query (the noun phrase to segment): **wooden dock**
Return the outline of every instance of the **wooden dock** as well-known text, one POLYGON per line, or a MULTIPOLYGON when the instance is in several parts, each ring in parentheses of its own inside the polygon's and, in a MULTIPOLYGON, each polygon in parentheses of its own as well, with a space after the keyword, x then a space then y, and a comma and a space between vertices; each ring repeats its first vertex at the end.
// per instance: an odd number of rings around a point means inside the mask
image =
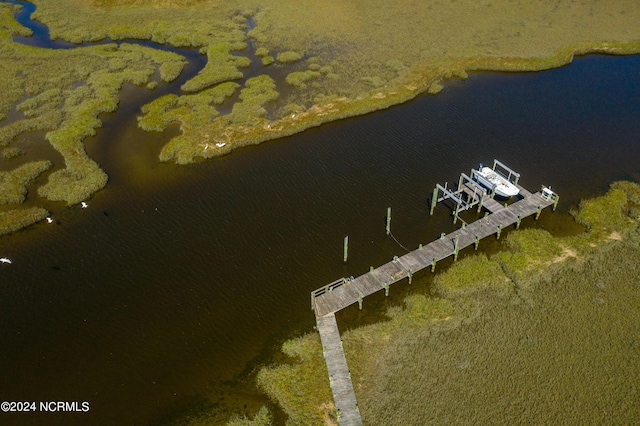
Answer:
POLYGON ((523 198, 506 207, 491 199, 491 203, 485 201, 484 206, 493 213, 462 227, 451 233, 403 256, 399 257, 354 279, 341 279, 312 292, 312 307, 317 317, 337 312, 355 303, 362 303, 363 298, 383 289, 388 292, 389 286, 406 278, 410 279, 413 274, 428 267, 434 268, 437 262, 451 256, 456 258, 459 251, 469 246, 478 244, 480 240, 494 234, 499 237, 500 232, 507 227, 514 224, 519 227, 520 221, 526 217, 533 215, 538 215, 541 210, 554 204, 554 199, 544 199, 539 192, 532 194, 521 187, 523 198))
MULTIPOLYGON (((365 297, 384 289, 387 296, 391 285, 406 278, 411 283, 413 275, 417 272, 429 267, 434 271, 437 262, 451 256, 456 261, 460 250, 472 245, 477 249, 480 240, 494 234, 498 239, 503 229, 514 224, 519 228, 522 219, 535 214, 536 220, 544 208, 551 206, 555 209, 558 202, 558 196, 546 188, 533 194, 516 183, 520 175, 494 159, 494 170, 497 164, 508 171, 508 179, 515 178, 514 184, 518 186, 520 199, 509 205, 498 203, 491 194, 479 187, 473 179, 463 173, 455 190, 437 184, 432 201, 431 214, 439 201, 455 200, 454 217, 455 224, 460 211, 478 206, 478 213, 483 209, 487 210, 484 217, 469 224, 462 222, 462 226, 455 231, 400 257, 396 257, 391 261, 356 278, 342 278, 312 292, 311 297, 311 306, 316 316, 317 327, 320 335, 339 422, 341 426, 363 425, 358 407, 336 320, 335 313, 357 302, 361 308, 365 297), (444 193, 444 197, 438 198, 439 190, 444 193)), ((387 234, 389 234, 390 208, 387 217, 387 234)), ((345 263, 347 258, 347 239, 345 239, 345 263)))
POLYGON ((342 347, 342 343, 335 315, 329 314, 317 319, 317 327, 322 341, 323 351, 328 371, 330 383, 340 425, 344 426, 348 425, 359 426, 363 424, 359 411, 345 355, 342 347))

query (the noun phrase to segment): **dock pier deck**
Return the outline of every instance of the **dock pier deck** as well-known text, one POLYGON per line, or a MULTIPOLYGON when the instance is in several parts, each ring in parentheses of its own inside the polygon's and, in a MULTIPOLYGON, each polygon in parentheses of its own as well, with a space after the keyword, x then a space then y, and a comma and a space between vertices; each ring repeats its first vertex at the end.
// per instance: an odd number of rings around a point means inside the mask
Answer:
POLYGON ((532 215, 538 215, 541 210, 554 204, 554 199, 543 197, 540 192, 532 194, 524 189, 524 198, 506 207, 491 199, 494 204, 484 202, 484 206, 492 212, 484 217, 460 228, 453 232, 405 255, 399 257, 354 279, 340 279, 311 293, 312 307, 318 317, 337 312, 357 302, 362 303, 363 298, 382 289, 388 290, 389 286, 411 276, 417 272, 429 267, 434 267, 435 263, 450 256, 456 258, 459 251, 469 246, 476 244, 481 240, 493 234, 499 235, 502 230, 514 224, 519 227, 520 220, 532 215))
POLYGON ((469 224, 464 223, 456 230, 403 256, 397 256, 391 261, 356 278, 343 278, 311 292, 311 305, 316 317, 317 327, 321 337, 325 359, 329 373, 332 391, 340 425, 362 425, 362 420, 358 408, 355 395, 335 318, 335 313, 357 302, 361 308, 365 297, 384 289, 387 296, 391 285, 407 278, 410 284, 415 273, 429 267, 434 271, 437 262, 451 256, 457 261, 459 251, 472 245, 477 249, 480 240, 495 234, 498 239, 503 230, 514 223, 518 229, 522 219, 535 214, 536 220, 544 208, 552 206, 555 211, 559 197, 546 187, 540 192, 532 193, 516 183, 519 174, 512 172, 516 179, 514 183, 520 190, 520 199, 507 206, 498 203, 492 195, 480 190, 473 181, 463 174, 456 191, 437 185, 433 196, 432 213, 436 202, 451 199, 455 201, 454 224, 458 218, 458 212, 476 205, 487 210, 485 216, 469 224), (446 195, 438 199, 439 189, 446 195))
POLYGON ((330 383, 338 416, 339 424, 344 425, 360 426, 363 424, 359 411, 345 355, 342 347, 342 343, 335 315, 329 314, 317 319, 317 325, 320 335, 329 376, 330 383))

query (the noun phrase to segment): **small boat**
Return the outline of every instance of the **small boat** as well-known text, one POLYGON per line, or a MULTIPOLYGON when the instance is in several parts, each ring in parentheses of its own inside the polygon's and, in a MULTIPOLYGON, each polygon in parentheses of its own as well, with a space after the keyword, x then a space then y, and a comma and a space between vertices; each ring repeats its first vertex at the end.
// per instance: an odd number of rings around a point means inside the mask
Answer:
POLYGON ((0 258, 0 262, 2 263, 6 263, 10 264, 12 263, 10 259, 3 257, 4 258, 0 258))
POLYGON ((489 167, 483 167, 482 163, 474 175, 477 182, 488 189, 495 192, 497 195, 508 198, 517 195, 519 191, 518 187, 508 180, 508 179, 489 167))

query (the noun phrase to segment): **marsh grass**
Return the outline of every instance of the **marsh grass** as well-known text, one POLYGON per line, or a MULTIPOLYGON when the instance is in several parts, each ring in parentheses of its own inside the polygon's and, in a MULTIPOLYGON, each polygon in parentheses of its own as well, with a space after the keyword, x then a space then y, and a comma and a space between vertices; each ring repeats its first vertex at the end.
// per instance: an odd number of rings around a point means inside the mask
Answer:
POLYGON ((618 182, 613 184, 607 194, 595 199, 581 201, 578 209, 572 212, 577 222, 586 226, 588 230, 584 237, 573 241, 574 246, 585 252, 590 251, 603 240, 626 238, 630 232, 635 232, 638 226, 638 216, 637 203, 639 190, 638 185, 625 182, 618 182))
POLYGON ((245 416, 235 416, 227 422, 227 426, 269 426, 273 424, 273 419, 271 415, 266 407, 262 407, 256 414, 253 418, 249 418, 245 416))
POLYGON ((246 83, 239 96, 240 102, 234 104, 230 119, 235 124, 252 126, 260 122, 260 119, 266 116, 266 110, 264 107, 268 104, 277 100, 279 96, 274 80, 270 77, 266 75, 250 78, 246 83))
POLYGON ((243 408, 230 408, 225 401, 229 399, 243 398, 226 385, 216 389, 216 394, 211 398, 203 398, 191 404, 187 410, 165 419, 160 425, 167 426, 208 426, 215 425, 238 426, 270 426, 274 424, 273 418, 268 408, 263 405, 259 405, 254 402, 248 407, 246 403, 243 408))
MULTIPOLYGON (((366 422, 373 425, 428 424, 487 424, 499 421, 505 424, 524 423, 635 423, 640 417, 640 412, 634 403, 637 393, 627 380, 638 375, 637 348, 630 343, 637 340, 633 330, 639 315, 634 309, 640 299, 638 286, 639 268, 633 260, 639 255, 637 237, 634 243, 612 243, 581 263, 567 263, 555 273, 553 279, 534 280, 536 287, 529 304, 507 302, 483 296, 480 315, 470 320, 466 313, 459 326, 442 330, 432 326, 410 331, 398 330, 400 334, 390 338, 390 347, 375 352, 379 356, 350 357, 361 362, 363 376, 354 375, 359 384, 359 403, 366 422)), ((377 330, 372 327, 359 332, 366 335, 377 330)))
MULTIPOLYGON (((9 102, 17 102, 19 93, 22 100, 15 108, 23 116, 0 127, 0 145, 7 146, 24 132, 45 131, 47 140, 63 156, 66 167, 51 174, 47 183, 38 189, 38 194, 51 200, 74 204, 84 200, 105 186, 108 179, 106 175, 94 161, 87 157, 83 143, 84 138, 94 135, 102 124, 98 117, 100 113, 116 111, 118 104, 118 96, 123 85, 127 83, 141 86, 147 84, 159 67, 161 77, 166 81, 175 79, 185 65, 185 59, 172 53, 124 43, 120 46, 109 44, 69 50, 48 50, 19 45, 7 37, 0 39, 0 62, 3 73, 0 90, 7 89, 9 102)), ((0 28, 13 28, 17 25, 13 17, 3 13, 0 17, 0 28)), ((5 117, 11 107, 3 102, 1 110, 5 117)), ((21 33, 13 29, 10 34, 21 33)))
POLYGON ((272 64, 274 62, 274 58, 272 56, 268 56, 268 55, 261 58, 261 62, 263 66, 267 66, 272 64))
POLYGON ((192 163, 197 156, 207 158, 230 152, 235 147, 237 136, 232 132, 242 132, 246 141, 252 141, 250 134, 258 129, 268 130, 265 117, 267 113, 266 106, 279 98, 274 80, 264 74, 247 80, 229 114, 222 115, 210 104, 220 104, 240 87, 238 84, 227 82, 193 95, 184 95, 180 97, 173 95, 163 97, 147 105, 142 108, 143 116, 139 118, 139 126, 146 130, 162 131, 172 122, 180 122, 182 134, 170 140, 161 150, 160 161, 166 161, 175 159, 178 164, 192 163))
POLYGON ((618 181, 620 182, 615 182, 611 185, 611 189, 618 190, 622 190, 626 194, 628 203, 635 205, 640 205, 640 185, 632 182, 624 181, 618 181))
POLYGON ((134 44, 126 43, 122 43, 119 47, 119 51, 125 53, 124 57, 116 58, 123 61, 129 67, 135 66, 136 67, 144 66, 146 61, 155 67, 159 67, 160 76, 163 82, 170 82, 176 79, 181 73, 187 63, 185 58, 172 52, 168 52, 149 48, 134 44))
MULTIPOLYGON (((209 56, 204 71, 184 85, 185 90, 198 92, 230 79, 242 78, 238 68, 248 66, 248 59, 230 54, 246 48, 249 36, 266 66, 274 59, 267 53, 276 51, 279 65, 293 67, 286 81, 297 88, 275 102, 275 90, 259 93, 249 87, 228 116, 222 116, 210 105, 175 105, 160 116, 145 121, 151 130, 179 121, 184 132, 161 150, 160 158, 183 164, 232 152, 236 148, 293 134, 329 121, 356 116, 405 102, 424 92, 436 93, 442 89, 442 80, 465 77, 469 70, 527 71, 547 69, 569 63, 576 54, 598 53, 625 54, 640 52, 640 5, 616 1, 603 5, 582 5, 572 1, 557 5, 545 4, 532 9, 525 0, 500 0, 489 7, 470 0, 415 9, 408 1, 393 2, 376 0, 362 11, 353 4, 333 0, 301 6, 296 1, 238 0, 232 2, 138 1, 133 5, 123 1, 102 1, 86 4, 71 0, 36 0, 38 8, 34 16, 49 26, 52 36, 74 41, 132 38, 150 39, 179 46, 196 46, 209 56), (247 33, 247 18, 251 17, 256 26, 247 33), (73 20, 68 19, 68 10, 74 10, 73 20), (294 113, 287 105, 297 105, 294 113), (254 92, 255 102, 248 98, 254 92)), ((183 57, 134 45, 107 45, 64 51, 51 51, 14 45, 10 36, 27 33, 14 20, 5 4, 0 15, 0 71, 4 77, 0 82, 0 119, 5 118, 20 101, 25 119, 0 127, 0 145, 6 146, 22 133, 33 130, 49 131, 48 139, 64 156, 68 170, 55 172, 40 194, 73 203, 104 186, 107 177, 80 147, 83 138, 94 133, 99 126, 98 114, 117 108, 117 95, 124 82, 146 85, 157 68, 164 81, 174 80, 186 64, 183 57), (62 186, 73 183, 74 190, 66 196, 62 186)))
POLYGON ((481 254, 476 256, 466 257, 459 261, 455 268, 451 268, 447 274, 441 274, 436 276, 432 290, 436 294, 442 297, 450 297, 468 296, 474 292, 483 291, 490 289, 500 294, 509 294, 512 290, 513 285, 508 277, 503 273, 501 265, 497 262, 488 259, 486 255, 481 254))
POLYGON ((620 230, 626 227, 628 223, 628 219, 622 214, 628 203, 626 192, 621 189, 612 189, 607 194, 596 199, 584 200, 580 203, 579 209, 573 213, 577 222, 588 227, 589 229, 598 230, 620 230))
POLYGON ((166 161, 177 156, 179 162, 191 161, 197 152, 204 152, 218 148, 213 139, 207 133, 211 123, 219 114, 217 110, 213 105, 221 105, 225 99, 233 95, 240 86, 235 83, 227 82, 191 95, 165 95, 142 107, 142 116, 138 117, 139 126, 143 129, 149 131, 164 131, 170 124, 178 122, 181 124, 182 135, 174 138, 164 147, 161 153, 161 160, 166 161))
POLYGON ((289 416, 288 424, 312 425, 317 424, 324 424, 326 419, 336 422, 332 395, 327 379, 328 374, 322 353, 322 348, 319 335, 311 334, 285 343, 281 349, 284 354, 298 362, 275 367, 269 367, 261 369, 257 377, 258 385, 269 395, 280 403, 289 416), (315 408, 309 410, 310 406, 315 408))
POLYGON ((46 184, 38 188, 39 195, 53 201, 63 201, 70 205, 76 204, 88 199, 96 192, 102 189, 106 186, 108 180, 108 176, 95 162, 84 155, 78 153, 77 157, 68 161, 65 169, 56 171, 51 174, 46 184))
POLYGON ((20 204, 26 199, 27 191, 27 186, 36 178, 45 171, 50 169, 54 164, 49 161, 40 161, 36 162, 30 162, 8 172, 4 172, 0 171, 0 205, 13 204, 20 204))
POLYGON ((32 31, 29 29, 20 25, 14 18, 15 13, 19 12, 22 8, 22 6, 2 3, 4 4, 0 4, 0 33, 4 39, 8 36, 15 36, 28 37, 32 35, 32 31))
MULTIPOLYGON (((521 423, 634 423, 640 420, 640 410, 635 402, 639 394, 628 378, 640 375, 640 341, 637 336, 640 296, 640 218, 629 217, 629 207, 640 199, 640 184, 618 181, 605 196, 582 202, 575 216, 591 227, 583 233, 574 237, 554 238, 545 231, 530 229, 509 233, 505 243, 505 250, 489 257, 483 254, 466 257, 435 277, 432 296, 415 294, 405 299, 404 306, 389 308, 386 320, 341 333, 364 424, 379 425, 429 424, 492 424, 498 419, 506 424, 521 423), (608 238, 612 221, 625 238, 608 238)), ((291 424, 322 424, 328 384, 317 332, 285 343, 282 349, 291 354, 305 353, 291 363, 266 367, 259 374, 261 387, 287 411, 291 424), (295 388, 289 389, 284 385, 288 379, 296 382, 295 388), (296 381, 301 378, 307 381, 307 386, 296 381)))
POLYGON ((4 160, 15 158, 25 154, 27 153, 23 150, 19 148, 15 147, 9 147, 11 148, 6 148, 2 150, 2 155, 4 160))
POLYGON ((263 57, 269 55, 269 50, 265 47, 260 47, 255 50, 255 55, 258 57, 263 57))
POLYGON ((307 88, 307 83, 310 81, 317 80, 321 75, 318 71, 308 70, 307 71, 297 72, 293 72, 287 75, 286 79, 286 83, 298 89, 303 90, 307 88))
MULTIPOLYGON (((575 55, 593 52, 619 54, 640 53, 640 5, 617 0, 603 4, 584 4, 570 0, 560 4, 544 3, 533 7, 525 0, 498 0, 486 5, 470 0, 445 3, 425 2, 418 7, 411 1, 372 0, 364 10, 352 2, 332 0, 301 5, 295 0, 172 1, 98 1, 78 7, 77 0, 37 0, 36 17, 49 26, 53 36, 73 41, 131 37, 149 39, 178 46, 198 46, 210 57, 204 71, 183 86, 186 91, 196 92, 220 82, 241 78, 238 68, 247 65, 246 59, 232 56, 231 51, 245 49, 249 36, 264 67, 271 66, 276 55, 278 66, 292 66, 287 82, 297 88, 279 99, 269 112, 269 124, 258 120, 227 120, 225 125, 214 116, 202 133, 226 144, 226 149, 197 153, 187 132, 161 152, 161 158, 187 163, 198 157, 206 158, 227 153, 236 148, 290 135, 327 122, 380 110, 414 98, 423 92, 437 93, 444 88, 442 82, 450 78, 465 78, 467 71, 488 70, 517 72, 547 69, 569 63, 575 55), (307 113, 290 120, 282 107, 289 104, 302 105, 307 113), (329 99, 340 99, 338 107, 325 107, 329 99), (248 16, 256 26, 246 33, 248 16), (310 65, 307 71, 301 68, 305 58, 303 51, 310 65), (69 20, 67 10, 75 10, 73 21, 69 20), (259 128, 247 127, 251 121, 259 128), (313 72, 319 72, 325 77, 319 78, 313 72)), ((174 61, 164 68, 179 67, 174 61)))
POLYGON ((285 52, 278 53, 276 57, 277 61, 284 64, 296 62, 302 59, 303 55, 297 52, 293 51, 285 51, 285 52))
POLYGON ((208 61, 205 67, 199 74, 182 85, 182 90, 189 92, 195 92, 222 82, 240 79, 244 76, 237 68, 236 57, 230 54, 231 47, 227 42, 209 46, 207 52, 208 61))
POLYGON ((500 252, 492 256, 492 260, 500 264, 505 273, 513 280, 519 283, 531 273, 531 271, 536 270, 541 274, 543 269, 563 254, 563 247, 559 241, 546 231, 538 229, 526 229, 519 232, 509 234, 505 241, 506 246, 509 250, 500 252))
POLYGON ((49 212, 45 209, 38 207, 33 207, 31 208, 25 208, 15 209, 3 212, 0 212, 0 236, 6 235, 24 228, 43 220, 49 215, 49 212))

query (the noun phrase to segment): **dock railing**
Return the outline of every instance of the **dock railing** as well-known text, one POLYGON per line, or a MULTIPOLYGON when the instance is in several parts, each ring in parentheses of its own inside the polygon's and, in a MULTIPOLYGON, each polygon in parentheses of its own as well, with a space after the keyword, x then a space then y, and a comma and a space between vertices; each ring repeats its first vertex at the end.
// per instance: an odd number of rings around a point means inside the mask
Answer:
POLYGON ((543 184, 540 194, 541 198, 553 203, 553 211, 555 211, 558 203, 559 201, 559 195, 551 190, 551 187, 545 187, 543 184))
POLYGON ((348 283, 350 279, 348 278, 341 278, 337 280, 326 285, 311 292, 311 309, 315 311, 316 306, 315 301, 316 297, 323 295, 330 292, 339 287, 348 283))

